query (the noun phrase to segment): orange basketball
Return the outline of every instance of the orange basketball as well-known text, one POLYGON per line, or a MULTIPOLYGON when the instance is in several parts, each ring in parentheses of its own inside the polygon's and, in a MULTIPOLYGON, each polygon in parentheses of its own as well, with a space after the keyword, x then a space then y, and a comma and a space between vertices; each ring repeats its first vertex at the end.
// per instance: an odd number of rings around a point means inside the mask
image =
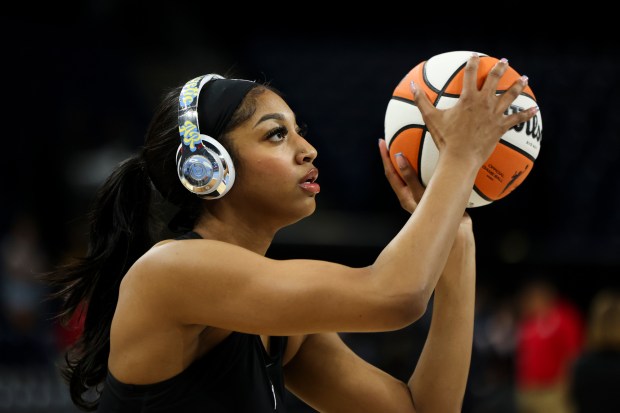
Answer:
MULTIPOLYGON (((416 171, 420 180, 425 187, 428 183, 436 166, 439 153, 425 125, 420 112, 414 104, 410 86, 412 80, 424 91, 437 108, 445 109, 454 105, 459 98, 462 88, 464 66, 473 52, 457 51, 437 55, 415 66, 398 84, 387 107, 385 121, 385 136, 391 159, 397 170, 395 154, 401 152, 405 155, 416 171)), ((531 171, 539 152, 542 136, 542 123, 541 112, 525 123, 517 125, 504 134, 492 154, 479 170, 467 207, 475 207, 489 204, 508 195, 522 183, 531 171)), ((528 85, 511 105, 507 113, 514 113, 538 105, 533 92, 528 85)), ((480 53, 480 60, 477 83, 481 87, 488 73, 499 59, 480 53)), ((497 86, 497 94, 504 93, 521 75, 509 67, 497 86)))

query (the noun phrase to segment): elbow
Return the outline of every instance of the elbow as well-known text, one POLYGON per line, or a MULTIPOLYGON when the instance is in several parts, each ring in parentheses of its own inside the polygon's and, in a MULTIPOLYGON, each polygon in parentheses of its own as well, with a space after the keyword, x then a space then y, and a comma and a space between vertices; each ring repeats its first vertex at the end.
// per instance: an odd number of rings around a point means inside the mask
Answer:
POLYGON ((403 308, 404 315, 403 316, 403 321, 406 322, 406 325, 410 325, 419 319, 426 313, 429 300, 430 297, 424 292, 419 292, 410 295, 407 300, 406 308, 403 308))
MULTIPOLYGON (((373 302, 372 311, 375 315, 374 319, 380 322, 383 325, 376 326, 383 331, 400 329, 410 325, 422 317, 425 313, 434 287, 427 282, 399 282, 395 283, 391 279, 389 283, 381 277, 376 277, 372 276, 368 285, 367 294, 362 295, 366 297, 372 296, 375 300, 373 302), (381 316, 376 318, 377 310, 381 316), (382 294, 377 294, 378 290, 382 294)), ((373 275, 372 270, 368 273, 373 275)))
POLYGON ((392 297, 389 307, 390 317, 394 329, 398 329, 406 327, 410 325, 422 317, 426 313, 428 302, 428 296, 420 292, 416 293, 400 294, 396 297, 392 297))

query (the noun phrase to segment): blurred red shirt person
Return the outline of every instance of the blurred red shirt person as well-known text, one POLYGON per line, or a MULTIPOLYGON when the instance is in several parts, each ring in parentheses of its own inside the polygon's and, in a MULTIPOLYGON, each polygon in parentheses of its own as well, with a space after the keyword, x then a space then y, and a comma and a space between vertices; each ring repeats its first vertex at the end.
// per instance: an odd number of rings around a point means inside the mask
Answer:
POLYGON ((552 285, 542 281, 534 281, 527 285, 522 292, 520 305, 521 315, 518 327, 516 354, 516 374, 520 411, 537 412, 564 411, 566 403, 565 385, 572 363, 580 353, 583 345, 584 323, 579 311, 568 301, 558 298, 552 285))

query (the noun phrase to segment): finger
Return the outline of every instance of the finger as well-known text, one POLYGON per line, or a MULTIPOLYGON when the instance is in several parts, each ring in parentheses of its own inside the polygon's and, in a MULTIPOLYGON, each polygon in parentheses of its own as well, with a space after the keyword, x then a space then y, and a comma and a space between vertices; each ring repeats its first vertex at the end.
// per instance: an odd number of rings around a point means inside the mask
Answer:
POLYGON ((472 56, 468 60, 465 67, 464 71, 463 86, 461 96, 467 96, 472 93, 478 90, 477 85, 477 78, 479 63, 479 55, 476 53, 472 53, 472 56))
POLYGON ((402 178, 413 194, 415 202, 419 202, 424 192, 424 188, 420 182, 418 178, 417 174, 404 154, 399 152, 395 156, 396 162, 399 168, 402 178))
POLYGON ((505 57, 499 60, 489 72, 481 90, 491 94, 495 95, 497 87, 499 81, 506 71, 508 67, 508 61, 505 57))
POLYGON ((410 89, 413 95, 414 101, 416 105, 420 111, 423 117, 424 118, 434 111, 437 110, 433 104, 431 103, 426 94, 415 82, 411 81, 410 84, 410 89))
POLYGON ((389 156, 389 154, 386 143, 384 139, 379 139, 379 147, 385 175, 392 188, 400 199, 400 191, 406 188, 406 183, 402 180, 400 176, 394 167, 389 156))
POLYGON ((518 124, 524 123, 531 119, 539 110, 538 106, 534 106, 526 110, 518 112, 506 117, 504 121, 504 127, 506 131, 518 124))
POLYGON ((513 84, 500 98, 497 108, 497 113, 502 113, 506 111, 514 100, 518 97, 528 83, 528 76, 522 76, 516 81, 513 84))

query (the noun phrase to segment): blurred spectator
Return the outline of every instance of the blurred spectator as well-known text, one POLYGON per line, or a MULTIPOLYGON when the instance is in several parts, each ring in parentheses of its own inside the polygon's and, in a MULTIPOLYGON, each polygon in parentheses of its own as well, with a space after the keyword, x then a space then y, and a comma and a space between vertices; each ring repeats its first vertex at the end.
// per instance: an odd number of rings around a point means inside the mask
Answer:
POLYGON ((79 314, 73 318, 68 327, 63 328, 50 320, 52 302, 46 300, 49 292, 37 278, 40 273, 48 270, 48 258, 41 243, 39 228, 32 216, 24 213, 12 221, 11 228, 0 238, 0 413, 69 413, 77 411, 70 399, 66 384, 62 380, 55 364, 59 362, 60 350, 71 344, 81 330, 79 314))
POLYGON ((38 230, 31 216, 24 214, 15 220, 10 230, 2 239, 0 245, 1 268, 0 277, 0 364, 38 364, 45 363, 53 352, 49 327, 45 319, 45 312, 41 310, 45 292, 41 284, 34 277, 45 268, 46 258, 41 247, 38 230))
POLYGON ((469 386, 472 405, 474 413, 515 413, 514 386, 514 359, 516 328, 516 323, 514 307, 512 300, 505 298, 498 299, 496 295, 483 286, 478 286, 476 302, 476 314, 473 346, 472 363, 469 386))
POLYGON ((594 299, 591 306, 588 328, 588 338, 586 351, 576 360, 572 373, 571 394, 577 413, 586 413, 593 412, 597 413, 618 412, 620 408, 618 398, 620 394, 620 294, 609 291, 601 291, 594 299))
POLYGON ((517 387, 517 404, 519 413, 559 413, 570 412, 566 388, 570 366, 581 350, 583 331, 583 321, 575 306, 563 299, 559 298, 555 289, 550 283, 540 280, 534 280, 527 284, 522 291, 520 298, 521 313, 518 328, 516 359, 517 387))

